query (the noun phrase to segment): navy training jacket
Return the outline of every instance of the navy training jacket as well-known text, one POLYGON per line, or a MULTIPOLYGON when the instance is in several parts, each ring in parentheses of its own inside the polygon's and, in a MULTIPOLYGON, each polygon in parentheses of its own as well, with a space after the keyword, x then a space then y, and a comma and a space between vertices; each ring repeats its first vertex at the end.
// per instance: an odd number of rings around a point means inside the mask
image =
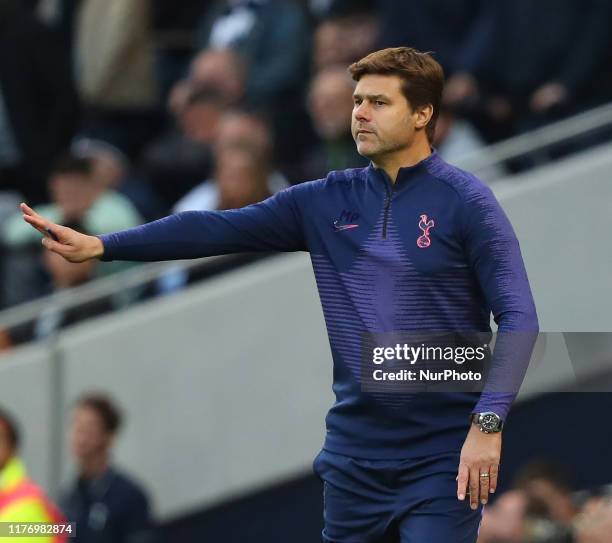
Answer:
POLYGON ((490 189, 474 176, 448 164, 435 152, 414 166, 401 168, 394 185, 384 171, 373 167, 330 172, 326 178, 289 187, 264 201, 234 211, 185 211, 124 231, 98 236, 104 244, 103 260, 150 261, 193 258, 247 251, 309 251, 326 322, 333 359, 335 401, 326 418, 327 431, 324 448, 330 451, 361 458, 404 459, 459 451, 467 434, 471 412, 494 411, 505 419, 523 378, 538 330, 537 316, 518 242, 510 223, 490 189), (380 388, 372 392, 364 387, 362 376, 369 371, 364 346, 376 332, 480 332, 491 338, 490 313, 498 325, 498 339, 488 369, 485 389, 416 393, 380 388), (498 340, 506 333, 507 342, 498 340))

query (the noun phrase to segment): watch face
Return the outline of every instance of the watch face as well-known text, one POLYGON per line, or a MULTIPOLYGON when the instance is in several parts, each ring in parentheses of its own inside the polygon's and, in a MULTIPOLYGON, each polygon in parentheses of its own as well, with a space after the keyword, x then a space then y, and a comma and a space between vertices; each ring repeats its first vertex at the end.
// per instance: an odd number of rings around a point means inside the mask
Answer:
POLYGON ((485 413, 480 416, 480 423, 483 429, 487 431, 492 431, 497 429, 499 425, 499 418, 496 414, 492 413, 485 413))

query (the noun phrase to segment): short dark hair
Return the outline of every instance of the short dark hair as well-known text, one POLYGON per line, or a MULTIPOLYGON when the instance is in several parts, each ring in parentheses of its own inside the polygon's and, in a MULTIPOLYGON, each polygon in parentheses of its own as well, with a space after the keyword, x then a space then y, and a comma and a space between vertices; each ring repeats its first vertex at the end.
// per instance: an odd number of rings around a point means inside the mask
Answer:
POLYGON ((93 163, 91 158, 87 157, 76 156, 70 153, 66 153, 59 157, 54 164, 52 170, 52 175, 73 174, 79 174, 87 176, 91 175, 93 171, 93 163))
POLYGON ((116 404, 105 394, 97 392, 90 392, 82 395, 77 401, 75 405, 76 408, 88 408, 94 410, 99 416, 103 423, 104 428, 111 434, 117 433, 122 423, 122 416, 116 404))
POLYGON ((402 92, 413 109, 431 104, 433 108, 433 114, 426 128, 426 132, 429 142, 433 141, 437 119, 439 114, 444 84, 444 71, 440 64, 427 52, 421 52, 411 47, 398 47, 379 50, 370 54, 349 66, 348 70, 355 81, 359 81, 364 75, 398 75, 402 80, 402 92))
POLYGON ((11 446, 16 450, 19 446, 20 442, 20 434, 18 426, 15 420, 12 415, 5 410, 0 407, 0 424, 4 425, 6 429, 11 446))

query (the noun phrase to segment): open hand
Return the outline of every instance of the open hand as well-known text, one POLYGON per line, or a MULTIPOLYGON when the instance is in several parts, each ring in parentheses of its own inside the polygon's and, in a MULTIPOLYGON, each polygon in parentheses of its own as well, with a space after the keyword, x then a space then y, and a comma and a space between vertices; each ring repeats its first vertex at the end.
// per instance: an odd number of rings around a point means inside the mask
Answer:
POLYGON ((495 433, 482 433, 477 425, 471 425, 468 435, 464 443, 461 453, 457 479, 458 485, 457 491, 458 499, 463 500, 469 488, 470 502, 472 509, 476 509, 480 503, 487 504, 489 493, 493 493, 497 487, 497 483, 501 450, 501 432, 495 433))
POLYGON ((45 236, 42 240, 42 244, 49 250, 54 252, 60 255, 70 262, 76 263, 83 262, 90 259, 101 257, 104 251, 103 243, 99 238, 83 234, 64 226, 53 223, 40 215, 24 203, 20 203, 20 209, 23 214, 23 219, 42 234, 45 236))

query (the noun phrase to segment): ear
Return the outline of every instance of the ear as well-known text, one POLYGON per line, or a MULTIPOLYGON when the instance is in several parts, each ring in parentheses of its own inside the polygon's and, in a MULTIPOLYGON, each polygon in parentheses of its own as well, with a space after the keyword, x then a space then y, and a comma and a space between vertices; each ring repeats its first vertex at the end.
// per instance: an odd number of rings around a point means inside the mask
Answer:
POLYGON ((431 119, 433 115, 433 106, 430 104, 428 104, 415 109, 414 112, 415 118, 415 129, 421 129, 425 128, 431 119))

